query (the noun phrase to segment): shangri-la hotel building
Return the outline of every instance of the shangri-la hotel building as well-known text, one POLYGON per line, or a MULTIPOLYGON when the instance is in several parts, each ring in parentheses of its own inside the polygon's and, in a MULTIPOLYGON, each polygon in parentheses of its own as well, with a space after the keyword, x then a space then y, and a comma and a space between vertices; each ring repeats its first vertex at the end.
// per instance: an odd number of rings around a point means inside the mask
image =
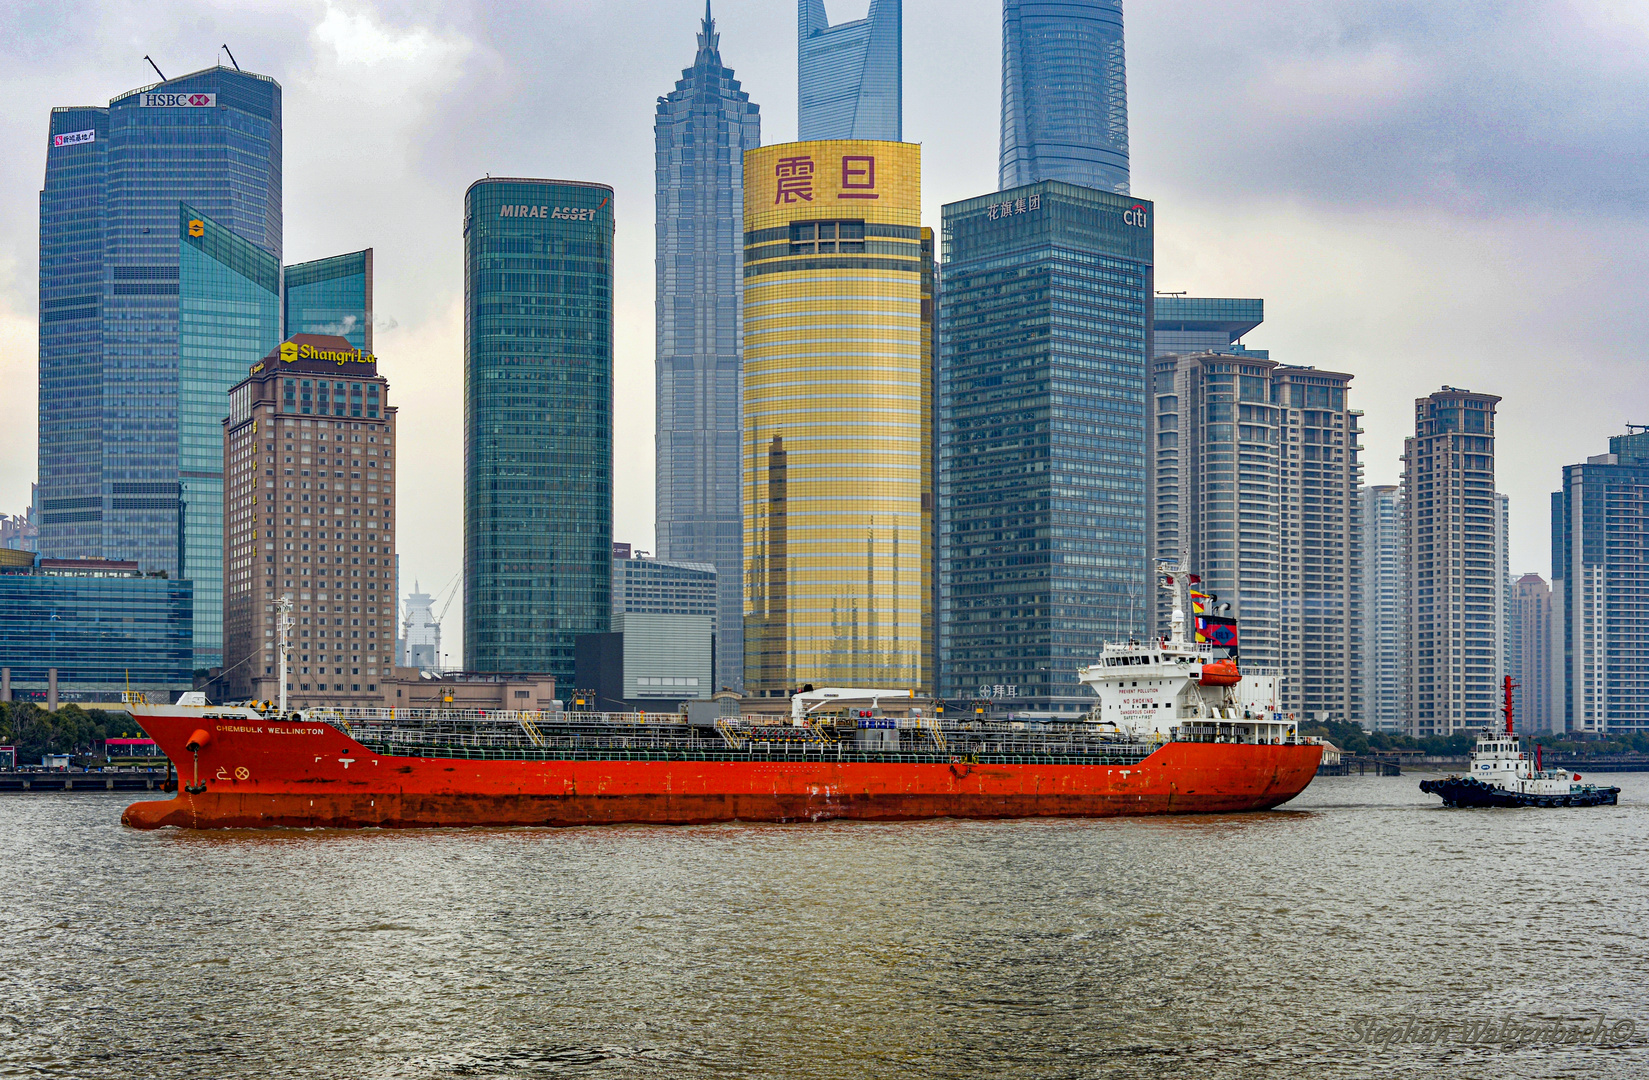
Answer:
POLYGON ((230 414, 224 422, 224 681, 230 698, 275 699, 279 691, 276 600, 284 596, 292 600, 287 683, 288 707, 382 705, 395 658, 395 408, 388 404, 388 382, 377 372, 376 357, 333 335, 296 334, 272 352, 230 391, 230 414))

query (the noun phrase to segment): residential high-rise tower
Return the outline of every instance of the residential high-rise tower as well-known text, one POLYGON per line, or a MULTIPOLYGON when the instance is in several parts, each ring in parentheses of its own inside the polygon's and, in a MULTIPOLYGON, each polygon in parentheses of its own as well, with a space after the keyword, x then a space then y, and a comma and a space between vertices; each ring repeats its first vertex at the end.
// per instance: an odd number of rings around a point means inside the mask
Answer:
POLYGON ((931 618, 927 510, 931 505, 929 354, 922 295, 925 268, 920 223, 920 150, 910 143, 838 140, 766 146, 745 155, 745 352, 744 357, 745 693, 778 697, 803 684, 928 689, 933 675, 923 664, 923 622, 931 618))
MULTIPOLYGON (((1217 598, 1218 614, 1238 619, 1240 664, 1256 674, 1281 674, 1283 707, 1303 719, 1347 719, 1360 695, 1361 559, 1362 552, 1358 413, 1348 407, 1350 374, 1281 365, 1247 352, 1159 356, 1154 362, 1152 432, 1155 557, 1200 576, 1199 590, 1217 598)), ((1155 613, 1157 632, 1166 632, 1172 602, 1159 597, 1155 613)))
POLYGON ((1495 722, 1501 702, 1499 629, 1502 624, 1503 587, 1494 465, 1494 417, 1499 397, 1448 387, 1417 401, 1415 435, 1405 440, 1402 503, 1404 582, 1405 724, 1413 736, 1445 735, 1475 730, 1495 722))
POLYGON ((1521 576, 1511 587, 1511 614, 1508 643, 1508 673, 1514 681, 1514 713, 1518 731, 1535 734, 1562 729, 1553 725, 1552 673, 1554 669, 1552 588, 1539 574, 1529 573, 1521 576))
POLYGON ((1357 710, 1364 677, 1362 649, 1364 563, 1359 435, 1361 412, 1350 407, 1351 374, 1285 365, 1273 371, 1272 394, 1282 426, 1278 429, 1278 513, 1279 652, 1283 707, 1303 719, 1346 720, 1357 710))
POLYGON ((741 451, 741 387, 743 336, 743 172, 745 151, 760 146, 760 115, 719 54, 719 37, 707 6, 695 60, 670 94, 659 99, 655 121, 656 167, 656 516, 660 558, 714 565, 720 598, 717 608, 717 685, 739 690, 743 682, 741 451))
POLYGON ((827 139, 902 141, 902 0, 871 0, 866 18, 830 26, 822 0, 798 0, 799 66, 798 139, 803 142, 827 139))
POLYGON ((1396 732, 1403 730, 1403 580, 1400 493, 1396 485, 1378 485, 1362 487, 1362 616, 1361 705, 1352 717, 1369 730, 1396 732))
POLYGON ((613 206, 610 186, 572 181, 492 178, 473 183, 465 195, 465 537, 464 666, 471 671, 552 674, 563 685, 574 685, 574 640, 579 634, 607 632, 610 619, 612 491, 612 356, 613 206))
POLYGON ((1125 194, 1129 191, 1128 119, 1122 0, 1004 0, 1000 170, 1000 187, 1005 190, 1044 180, 1055 180, 1125 194))
POLYGON ((1076 669, 1094 662, 1104 643, 1149 633, 1155 596, 1147 572, 1146 390, 1152 325, 1152 204, 1052 180, 945 205, 939 340, 940 660, 944 695, 1011 694, 1020 708, 1069 714, 1091 708, 1092 695, 1077 682, 1076 669))
POLYGON ((1563 730, 1598 734, 1649 731, 1649 633, 1649 595, 1643 585, 1649 577, 1649 554, 1643 542, 1649 531, 1649 430, 1633 424, 1625 435, 1610 437, 1609 452, 1563 468, 1563 489, 1552 496, 1552 529, 1554 652, 1559 673, 1552 683, 1554 725, 1563 730))

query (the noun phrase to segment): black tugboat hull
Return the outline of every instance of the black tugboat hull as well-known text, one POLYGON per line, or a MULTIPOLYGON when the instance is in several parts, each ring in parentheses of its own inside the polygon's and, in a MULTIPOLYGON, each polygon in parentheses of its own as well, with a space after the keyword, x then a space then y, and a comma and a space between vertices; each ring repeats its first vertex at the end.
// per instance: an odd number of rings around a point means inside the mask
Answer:
POLYGON ((1422 781, 1419 786, 1423 792, 1440 796, 1447 807, 1579 807, 1617 804, 1620 789, 1616 787, 1600 787, 1589 785, 1567 794, 1527 794, 1502 788, 1468 777, 1448 777, 1443 779, 1422 781))

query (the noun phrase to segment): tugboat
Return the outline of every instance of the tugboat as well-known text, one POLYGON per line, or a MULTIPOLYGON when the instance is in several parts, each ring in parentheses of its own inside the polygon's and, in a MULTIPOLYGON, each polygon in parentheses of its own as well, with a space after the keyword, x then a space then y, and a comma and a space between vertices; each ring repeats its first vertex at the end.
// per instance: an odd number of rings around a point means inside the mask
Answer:
POLYGON ((1440 780, 1424 780, 1418 785, 1423 792, 1440 796, 1447 807, 1555 807, 1616 805, 1620 788, 1581 783, 1581 776, 1562 769, 1545 771, 1541 764, 1541 749, 1537 744, 1534 758, 1521 751, 1513 727, 1512 679, 1508 675, 1504 681, 1505 733, 1486 729, 1480 733, 1470 759, 1470 776, 1451 775, 1440 780))

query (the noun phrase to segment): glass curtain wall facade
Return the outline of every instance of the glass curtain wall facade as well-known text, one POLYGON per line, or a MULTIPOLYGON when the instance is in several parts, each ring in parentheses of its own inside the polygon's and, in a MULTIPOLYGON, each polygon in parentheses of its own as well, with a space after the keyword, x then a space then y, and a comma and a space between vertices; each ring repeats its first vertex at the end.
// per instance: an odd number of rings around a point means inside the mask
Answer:
POLYGON ((143 576, 134 566, 98 566, 94 560, 64 560, 65 566, 43 559, 41 566, 0 570, 0 668, 9 668, 14 699, 46 701, 52 667, 57 669, 60 701, 120 701, 124 689, 142 690, 168 702, 193 686, 192 582, 143 576))
POLYGON ((1085 711, 1094 699, 1076 680, 1076 669, 1094 662, 1105 643, 1147 633, 1155 594, 1147 582, 1146 394, 1153 291, 1151 205, 1110 193, 1049 181, 944 206, 939 323, 939 566, 941 686, 946 698, 1004 689, 1024 708, 1058 713, 1085 711))
POLYGON ((109 109, 88 107, 52 109, 47 142, 45 178, 40 200, 38 452, 42 521, 49 520, 47 550, 63 558, 100 557, 103 553, 102 431, 103 427, 103 321, 107 162, 109 109))
POLYGON ((1649 731, 1649 614, 1649 592, 1644 586, 1649 566, 1643 538, 1649 533, 1649 431, 1611 437, 1608 454, 1590 457, 1586 463, 1563 467, 1563 489, 1552 495, 1553 633, 1562 654, 1553 657, 1556 670, 1552 686, 1554 722, 1567 730, 1602 734, 1649 731))
POLYGON ((831 139, 902 141, 902 0, 871 0, 866 18, 830 26, 823 0, 798 0, 799 60, 799 94, 798 139, 803 142, 831 139))
POLYGON ((1499 517, 1494 482, 1494 418, 1498 397, 1447 387, 1416 402, 1416 434, 1405 440, 1402 504, 1404 579, 1405 724, 1409 735, 1420 737, 1473 731, 1495 722, 1501 702, 1499 629, 1504 585, 1499 556, 1499 517))
POLYGON ((1128 119, 1122 0, 1004 0, 1000 183, 1004 190, 1049 179, 1124 194, 1129 192, 1128 119))
POLYGON ((478 181, 465 193, 465 667, 472 671, 551 674, 563 685, 574 685, 574 645, 577 635, 608 632, 611 610, 613 189, 584 182, 503 178, 478 181))
POLYGON ((373 248, 362 251, 286 266, 283 272, 282 316, 283 338, 302 333, 343 337, 354 347, 368 353, 373 352, 373 248))
MULTIPOLYGON (((176 237, 179 203, 187 204, 278 260, 281 249, 281 90, 266 76, 215 67, 119 96, 104 110, 54 110, 41 221, 41 314, 77 313, 41 339, 41 400, 42 550, 53 556, 105 556, 136 560, 142 568, 178 575, 184 489, 185 477, 180 423, 188 411, 180 382, 180 246, 176 237), (57 145, 59 135, 88 139, 57 145)), ((216 387, 219 403, 231 382, 216 387)))
POLYGON ((903 143, 846 140, 782 144, 748 152, 745 159, 745 405, 744 410, 745 694, 779 697, 802 685, 929 689, 932 680, 923 663, 923 622, 931 617, 924 575, 924 503, 931 503, 931 460, 923 457, 932 407, 925 393, 919 146, 903 143))
POLYGON ((656 514, 660 558, 713 564, 719 591, 716 685, 738 691, 743 685, 741 446, 743 164, 745 151, 760 146, 760 114, 719 56, 719 37, 707 9, 694 62, 670 94, 659 99, 655 120, 657 233, 656 266, 656 514))
POLYGON ((1205 352, 1225 353, 1260 359, 1269 359, 1269 351, 1248 349, 1241 344, 1242 337, 1260 325, 1264 318, 1264 300, 1256 298, 1210 298, 1179 296, 1157 296, 1154 305, 1154 356, 1194 354, 1205 352))
POLYGON ((194 604, 196 669, 208 669, 223 665, 223 517, 224 493, 222 420, 226 412, 226 391, 280 342, 280 268, 278 259, 187 204, 178 205, 179 282, 178 437, 180 534, 178 559, 184 577, 195 583, 194 604))

